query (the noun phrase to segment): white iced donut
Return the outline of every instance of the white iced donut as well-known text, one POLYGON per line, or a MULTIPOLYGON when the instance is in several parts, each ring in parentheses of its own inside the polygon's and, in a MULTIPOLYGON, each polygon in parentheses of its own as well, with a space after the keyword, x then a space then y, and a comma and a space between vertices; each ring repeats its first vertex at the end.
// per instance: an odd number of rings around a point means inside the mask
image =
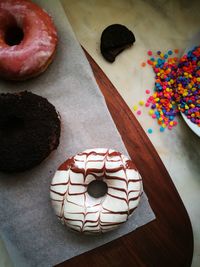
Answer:
POLYGON ((142 192, 142 179, 133 162, 121 153, 111 149, 99 148, 94 149, 89 149, 82 152, 69 159, 59 167, 52 180, 50 191, 50 195, 53 207, 57 216, 62 223, 79 232, 90 233, 103 233, 114 229, 128 220, 139 203, 142 192))

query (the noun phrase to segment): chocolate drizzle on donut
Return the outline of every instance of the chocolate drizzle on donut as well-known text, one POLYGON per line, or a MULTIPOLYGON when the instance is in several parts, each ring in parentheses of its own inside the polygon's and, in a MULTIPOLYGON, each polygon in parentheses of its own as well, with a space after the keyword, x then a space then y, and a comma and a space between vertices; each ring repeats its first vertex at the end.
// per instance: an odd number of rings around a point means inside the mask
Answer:
POLYGON ((53 206, 57 216, 62 222, 64 224, 79 232, 101 233, 111 230, 126 221, 138 205, 142 192, 142 182, 139 173, 133 168, 134 164, 126 157, 120 153, 110 149, 96 149, 92 150, 87 150, 69 159, 60 166, 53 179, 51 185, 51 198, 53 206), (100 197, 96 199, 92 198, 88 193, 87 187, 91 182, 97 180, 107 183, 108 191, 105 196, 100 197))

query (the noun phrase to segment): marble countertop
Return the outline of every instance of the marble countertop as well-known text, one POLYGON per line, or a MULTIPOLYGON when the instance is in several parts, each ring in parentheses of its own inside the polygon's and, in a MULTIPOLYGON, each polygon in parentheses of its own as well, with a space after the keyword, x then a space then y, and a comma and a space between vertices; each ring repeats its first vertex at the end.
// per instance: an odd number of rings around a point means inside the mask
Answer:
MULTIPOLYGON (((198 0, 179 0, 175 1, 171 0, 109 0, 61 0, 67 16, 78 39, 81 44, 89 53, 103 70, 117 89, 132 111, 134 106, 141 100, 145 100, 147 97, 145 93, 146 89, 152 90, 154 83, 154 75, 152 70, 149 66, 142 68, 141 63, 147 59, 147 52, 149 49, 155 52, 158 50, 165 51, 178 48, 180 57, 193 35, 200 30, 200 15, 199 17, 200 3, 198 0), (104 28, 113 23, 117 23, 125 25, 134 32, 136 39, 134 46, 119 55, 113 64, 106 62, 101 55, 99 47, 101 34, 104 28)), ((200 138, 195 135, 187 126, 181 117, 178 120, 178 126, 171 131, 160 132, 157 123, 148 114, 148 108, 142 107, 142 114, 139 116, 135 114, 136 117, 145 131, 149 128, 153 128, 153 133, 148 135, 167 169, 181 197, 188 212, 192 224, 194 236, 194 254, 192 267, 200 267, 200 193, 200 138)), ((8 257, 5 257, 6 250, 0 242, 0 265, 3 267, 8 267, 12 265, 8 257)))
MULTIPOLYGON (((141 63, 148 59, 147 52, 149 50, 156 51, 160 50, 165 52, 170 49, 179 49, 179 56, 181 56, 191 39, 200 29, 200 18, 199 14, 200 6, 200 1, 195 1, 151 0, 147 1, 121 0, 96 0, 92 1, 80 0, 61 0, 67 16, 78 39, 81 44, 89 53, 103 70, 115 86, 132 111, 134 105, 147 98, 145 91, 147 89, 152 90, 154 83, 154 75, 152 70, 149 66, 142 68, 141 63), (133 47, 125 51, 118 56, 113 64, 107 63, 101 55, 99 47, 101 34, 105 27, 115 23, 126 25, 135 35, 136 41, 133 47)), ((194 238, 194 254, 192 266, 196 267, 200 265, 200 193, 200 138, 193 133, 187 126, 181 117, 178 118, 178 126, 171 131, 160 132, 157 122, 150 117, 147 108, 143 107, 141 116, 135 115, 145 131, 149 128, 153 128, 153 133, 148 135, 167 169, 182 199, 187 210, 192 223, 194 238)))

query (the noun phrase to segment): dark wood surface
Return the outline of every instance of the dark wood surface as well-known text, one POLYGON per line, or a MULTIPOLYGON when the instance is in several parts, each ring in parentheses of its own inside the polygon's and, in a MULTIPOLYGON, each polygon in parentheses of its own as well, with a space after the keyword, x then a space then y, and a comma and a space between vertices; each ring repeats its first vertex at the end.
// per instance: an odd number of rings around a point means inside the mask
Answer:
POLYGON ((98 84, 105 98, 109 110, 127 149, 131 158, 135 163, 143 178, 144 189, 149 199, 150 204, 156 216, 156 220, 140 228, 133 232, 107 244, 69 260, 57 266, 61 267, 108 267, 173 267, 187 267, 191 266, 193 251, 193 236, 191 224, 185 208, 173 183, 167 171, 153 146, 145 133, 129 108, 104 73, 87 52, 85 52, 93 71, 98 84))

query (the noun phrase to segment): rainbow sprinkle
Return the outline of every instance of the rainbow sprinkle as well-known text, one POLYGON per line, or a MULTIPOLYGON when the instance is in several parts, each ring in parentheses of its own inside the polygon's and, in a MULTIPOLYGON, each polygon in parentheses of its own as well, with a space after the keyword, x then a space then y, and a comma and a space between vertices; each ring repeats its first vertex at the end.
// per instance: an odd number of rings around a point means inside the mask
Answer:
POLYGON ((149 134, 152 134, 153 132, 154 131, 150 128, 147 130, 149 134))
MULTIPOLYGON (((154 69, 155 77, 154 92, 150 96, 151 90, 145 90, 145 93, 150 95, 146 101, 140 100, 138 104, 141 106, 150 107, 149 115, 158 122, 160 132, 164 132, 166 128, 171 131, 177 124, 176 116, 179 112, 183 113, 194 123, 200 127, 200 46, 195 47, 180 59, 172 54, 179 54, 179 49, 169 50, 165 53, 158 50, 154 56, 153 53, 150 49, 147 53, 150 58, 146 61, 154 69)), ((135 105, 133 109, 137 111, 137 115, 141 115, 141 110, 138 110, 138 106, 135 105)), ((150 127, 147 132, 152 134, 152 130, 150 127)), ((145 66, 144 62, 140 65, 143 67, 145 66)))
POLYGON ((165 54, 160 51, 157 51, 157 56, 153 57, 149 60, 147 60, 147 63, 152 66, 155 74, 155 78, 154 93, 148 98, 146 103, 150 104, 150 109, 149 113, 154 119, 156 118, 158 123, 161 127, 159 128, 162 133, 168 125, 168 129, 170 129, 178 123, 172 124, 172 120, 173 122, 178 111, 175 99, 175 91, 176 77, 178 58, 176 57, 168 57, 174 53, 170 50, 165 54))

